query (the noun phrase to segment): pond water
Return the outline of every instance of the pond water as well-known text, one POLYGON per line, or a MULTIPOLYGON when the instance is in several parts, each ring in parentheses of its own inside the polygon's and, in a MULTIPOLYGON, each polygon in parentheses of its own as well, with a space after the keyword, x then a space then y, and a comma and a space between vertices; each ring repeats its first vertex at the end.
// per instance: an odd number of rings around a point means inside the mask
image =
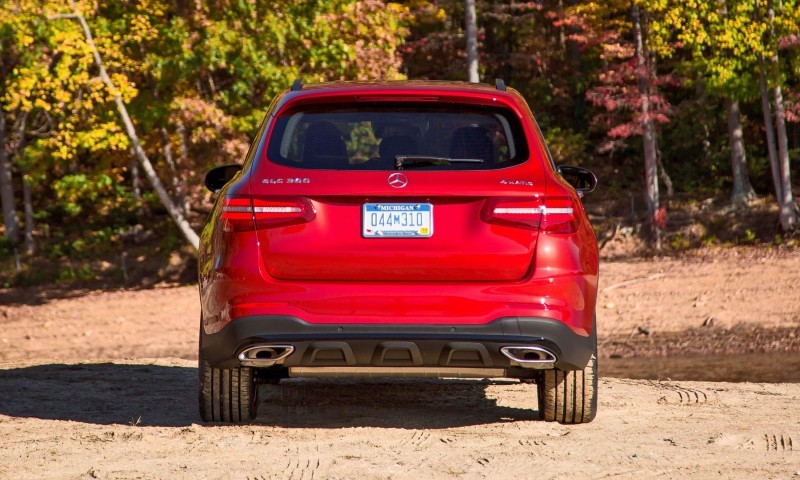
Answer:
POLYGON ((732 355, 720 355, 673 357, 605 359, 599 359, 599 376, 638 379, 731 382, 792 383, 800 383, 800 352, 788 352, 786 353, 771 353, 732 355))

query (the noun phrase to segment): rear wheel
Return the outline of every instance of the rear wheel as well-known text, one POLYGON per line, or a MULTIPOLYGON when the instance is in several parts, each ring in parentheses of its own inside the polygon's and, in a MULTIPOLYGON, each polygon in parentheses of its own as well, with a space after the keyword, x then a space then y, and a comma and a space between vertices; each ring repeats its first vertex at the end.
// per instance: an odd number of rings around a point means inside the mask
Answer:
POLYGON ((582 370, 571 371, 553 370, 544 371, 537 385, 540 417, 546 421, 554 421, 564 424, 572 424, 589 423, 594 419, 597 411, 597 389, 598 385, 596 349, 587 366, 582 370))
POLYGON ((199 393, 200 413, 203 421, 210 422, 240 423, 252 420, 256 414, 256 397, 257 391, 252 368, 244 367, 225 369, 212 368, 203 356, 201 351, 199 358, 199 370, 200 384, 199 393))

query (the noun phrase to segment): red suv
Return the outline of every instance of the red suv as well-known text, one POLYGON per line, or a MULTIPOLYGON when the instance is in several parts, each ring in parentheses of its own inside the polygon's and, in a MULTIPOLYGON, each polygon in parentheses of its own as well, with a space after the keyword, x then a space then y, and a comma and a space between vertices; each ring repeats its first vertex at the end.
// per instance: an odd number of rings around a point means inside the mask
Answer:
POLYGON ((304 86, 299 81, 274 100, 243 163, 216 168, 208 173, 205 185, 219 196, 203 231, 199 259, 199 281, 202 312, 200 335, 200 411, 204 421, 241 422, 255 417, 257 383, 275 383, 287 377, 354 376, 507 377, 538 385, 538 410, 543 420, 582 424, 595 418, 597 385, 595 309, 598 275, 597 243, 580 198, 595 187, 596 179, 588 170, 569 166, 555 167, 525 99, 500 81, 494 86, 453 82, 343 82, 304 86))

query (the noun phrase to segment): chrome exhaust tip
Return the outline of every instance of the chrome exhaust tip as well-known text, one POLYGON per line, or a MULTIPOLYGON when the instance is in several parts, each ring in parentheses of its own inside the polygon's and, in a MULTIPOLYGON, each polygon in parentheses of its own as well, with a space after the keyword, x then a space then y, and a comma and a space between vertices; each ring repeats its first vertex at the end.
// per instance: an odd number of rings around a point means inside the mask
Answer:
POLYGON ((238 360, 242 366, 257 367, 269 367, 283 362, 283 360, 293 353, 295 349, 292 345, 268 345, 260 344, 250 346, 242 350, 238 355, 238 360))
POLYGON ((505 356, 523 368, 540 369, 547 369, 554 368, 557 358, 553 352, 546 348, 539 346, 531 345, 533 346, 509 346, 501 347, 500 352, 505 356))

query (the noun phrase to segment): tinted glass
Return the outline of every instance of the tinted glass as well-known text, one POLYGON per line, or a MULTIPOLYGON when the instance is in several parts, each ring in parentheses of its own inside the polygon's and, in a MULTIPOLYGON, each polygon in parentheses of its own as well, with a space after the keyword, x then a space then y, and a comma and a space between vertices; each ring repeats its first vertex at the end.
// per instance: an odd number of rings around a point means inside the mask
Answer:
POLYGON ((482 163, 435 162, 413 167, 420 169, 443 170, 475 170, 504 168, 522 163, 528 159, 528 150, 520 123, 510 111, 477 107, 427 104, 416 106, 391 104, 332 109, 309 109, 294 111, 277 119, 268 147, 267 155, 272 162, 297 168, 355 170, 394 170, 396 156, 433 157, 451 159, 480 159, 482 163))

